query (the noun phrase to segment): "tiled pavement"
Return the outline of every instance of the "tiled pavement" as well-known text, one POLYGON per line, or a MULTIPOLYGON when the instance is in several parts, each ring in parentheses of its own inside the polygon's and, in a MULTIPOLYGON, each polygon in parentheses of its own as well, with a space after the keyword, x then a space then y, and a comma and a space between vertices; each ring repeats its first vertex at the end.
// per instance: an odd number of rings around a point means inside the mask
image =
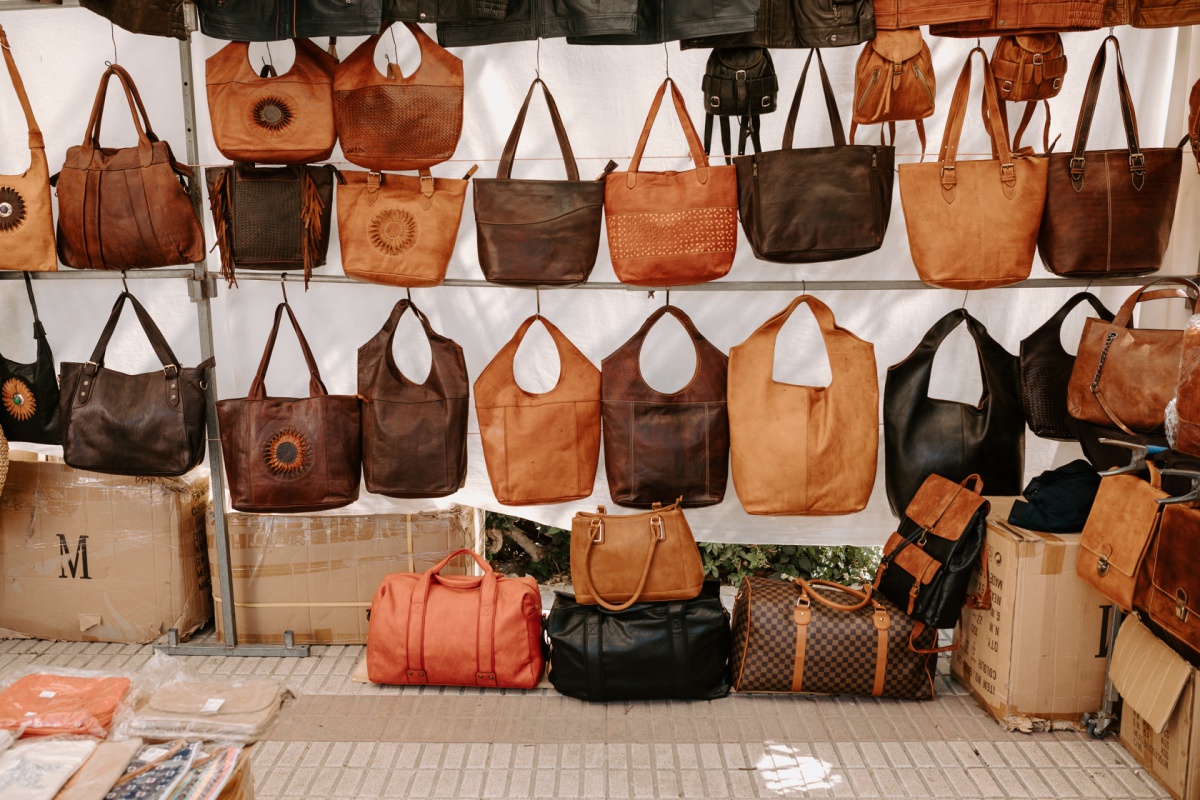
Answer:
MULTIPOLYGON (((259 800, 291 797, 326 798, 660 798, 894 797, 1147 798, 1168 796, 1116 741, 1097 742, 1080 733, 1026 734, 1005 732, 943 674, 937 680, 938 699, 927 704, 847 698, 734 695, 720 701, 589 705, 543 690, 516 692, 432 688, 384 688, 352 682, 351 675, 363 653, 363 647, 316 647, 310 659, 188 658, 188 667, 201 674, 270 676, 282 680, 298 694, 268 741, 256 746, 252 763, 259 800)), ((132 645, 54 643, 30 640, 0 640, 0 675, 18 667, 138 670, 151 658, 152 648, 132 645)))

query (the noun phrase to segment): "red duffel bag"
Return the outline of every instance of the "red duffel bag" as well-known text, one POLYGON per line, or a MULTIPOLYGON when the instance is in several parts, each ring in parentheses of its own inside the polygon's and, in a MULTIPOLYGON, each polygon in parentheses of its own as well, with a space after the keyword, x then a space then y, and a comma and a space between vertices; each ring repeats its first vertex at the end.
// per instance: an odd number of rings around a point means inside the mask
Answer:
POLYGON ((372 682, 384 684, 426 684, 530 689, 539 683, 543 670, 541 598, 536 581, 530 577, 510 578, 496 574, 486 562, 470 550, 461 548, 424 573, 396 573, 386 576, 372 601, 367 648, 368 677, 372 682), (483 571, 482 576, 441 576, 440 571, 459 555, 470 555, 483 571))

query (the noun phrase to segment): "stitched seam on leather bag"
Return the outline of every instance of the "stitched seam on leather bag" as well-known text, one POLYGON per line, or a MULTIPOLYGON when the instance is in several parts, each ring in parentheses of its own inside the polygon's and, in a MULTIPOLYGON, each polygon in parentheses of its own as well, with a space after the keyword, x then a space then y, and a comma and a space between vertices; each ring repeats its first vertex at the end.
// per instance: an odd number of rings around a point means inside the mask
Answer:
POLYGON ((1106 251, 1105 272, 1110 272, 1112 269, 1112 195, 1111 191, 1112 183, 1112 178, 1109 159, 1107 154, 1104 159, 1106 172, 1106 179, 1105 183, 1106 193, 1107 228, 1106 235, 1106 251))
POLYGON ((479 224, 487 226, 512 226, 510 227, 538 225, 559 220, 580 212, 602 207, 602 204, 596 203, 577 207, 558 215, 537 220, 521 222, 499 221, 490 221, 476 217, 479 224))

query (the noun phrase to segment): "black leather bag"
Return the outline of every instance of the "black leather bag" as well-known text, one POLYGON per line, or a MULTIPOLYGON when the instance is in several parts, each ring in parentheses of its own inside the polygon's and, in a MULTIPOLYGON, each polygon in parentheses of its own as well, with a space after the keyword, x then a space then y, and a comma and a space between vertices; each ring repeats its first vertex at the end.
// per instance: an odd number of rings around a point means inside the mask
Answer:
POLYGON ((1087 300, 1100 318, 1112 322, 1113 316, 1097 297, 1088 292, 1082 292, 1073 296, 1049 320, 1021 342, 1019 369, 1020 394, 1026 420, 1033 433, 1041 438, 1064 441, 1075 440, 1067 408, 1068 385, 1076 357, 1066 352, 1061 343, 1061 330, 1063 322, 1079 303, 1087 300))
POLYGON ((719 599, 720 583, 706 580, 699 596, 689 601, 637 603, 620 612, 611 612, 597 605, 579 605, 571 594, 558 592, 546 623, 551 646, 549 678, 556 690, 565 695, 592 702, 639 700, 710 700, 726 696, 730 689, 729 659, 731 647, 729 615, 719 599))
POLYGON ((751 47, 743 48, 715 48, 710 55, 702 81, 705 112, 704 149, 706 154, 711 154, 714 117, 719 118, 722 143, 728 164, 733 156, 730 117, 738 117, 739 123, 738 155, 745 155, 747 139, 751 140, 756 153, 762 151, 758 116, 772 112, 777 109, 778 80, 770 53, 764 48, 751 47))
POLYGON ((59 390, 53 354, 38 314, 29 274, 25 273, 24 277, 34 320, 33 330, 37 346, 36 361, 28 364, 14 362, 0 355, 0 427, 9 441, 56 445, 61 443, 59 400, 59 390))
POLYGON ((1022 488, 1025 420, 1018 393, 1018 359, 991 338, 984 326, 961 308, 948 313, 932 327, 914 351, 904 360, 889 368, 885 381, 884 398, 885 478, 887 494, 893 514, 899 518, 928 476, 934 473, 955 482, 977 473, 994 496, 1017 496, 1022 488), (973 405, 930 398, 928 393, 934 356, 942 342, 963 321, 975 343, 984 391, 979 405, 973 405))

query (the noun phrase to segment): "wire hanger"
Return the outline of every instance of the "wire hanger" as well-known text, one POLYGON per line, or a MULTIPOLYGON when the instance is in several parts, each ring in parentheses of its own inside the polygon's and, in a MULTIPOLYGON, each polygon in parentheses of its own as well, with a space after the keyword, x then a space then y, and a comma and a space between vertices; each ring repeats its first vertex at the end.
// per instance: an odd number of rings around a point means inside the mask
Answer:
POLYGON ((535 76, 537 80, 541 80, 540 65, 540 50, 541 38, 537 39, 535 57, 535 76))
POLYGON ((117 46, 115 38, 115 26, 110 21, 110 38, 112 42, 113 50, 113 61, 105 66, 111 66, 119 63, 118 56, 117 46))
POLYGON ((542 318, 541 312, 540 299, 540 286, 535 288, 536 306, 536 318, 542 318))
POLYGON ((666 42, 663 43, 665 58, 665 65, 666 79, 669 80, 671 79, 669 68, 669 50, 668 46, 666 42))
POLYGON ((129 288, 127 282, 127 274, 125 270, 121 270, 121 279, 125 293, 129 293, 129 288))
POLYGON ((666 290, 666 295, 665 304, 667 307, 671 307, 670 292, 669 286, 666 290))
POLYGON ((286 291, 286 273, 281 273, 280 279, 281 289, 283 297, 284 304, 288 304, 288 299, 286 291))

